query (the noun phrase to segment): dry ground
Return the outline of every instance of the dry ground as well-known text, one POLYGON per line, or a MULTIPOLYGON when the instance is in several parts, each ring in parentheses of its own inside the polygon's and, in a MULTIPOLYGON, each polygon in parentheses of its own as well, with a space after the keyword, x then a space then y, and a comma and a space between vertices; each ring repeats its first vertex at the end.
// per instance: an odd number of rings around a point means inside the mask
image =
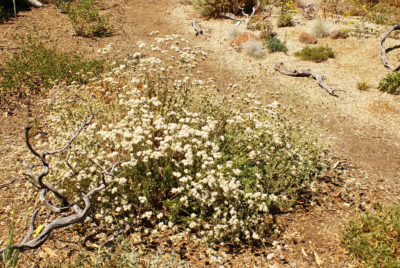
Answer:
MULTIPOLYGON (((209 53, 208 59, 199 67, 204 77, 213 76, 222 90, 228 83, 241 83, 247 79, 256 86, 268 89, 264 96, 268 101, 277 100, 293 107, 298 111, 295 119, 319 132, 323 141, 332 144, 329 153, 343 170, 342 180, 347 181, 346 187, 326 186, 322 194, 310 206, 276 217, 279 224, 284 227, 282 238, 271 248, 242 250, 228 257, 227 266, 264 267, 274 263, 279 267, 290 267, 296 263, 297 267, 315 267, 315 252, 323 261, 322 267, 345 267, 353 264, 340 244, 340 231, 344 223, 357 209, 372 206, 375 201, 399 204, 400 150, 400 97, 380 93, 376 87, 381 78, 385 77, 388 73, 379 60, 378 38, 351 38, 344 40, 319 39, 320 43, 330 45, 336 53, 336 58, 320 64, 299 61, 293 54, 303 46, 297 41, 300 33, 310 28, 309 24, 298 15, 296 27, 277 29, 279 37, 287 41, 288 55, 282 53, 268 54, 265 59, 257 60, 229 48, 228 31, 233 26, 230 20, 215 20, 203 21, 190 5, 180 5, 178 0, 112 0, 100 2, 104 13, 111 14, 116 33, 111 37, 88 39, 74 36, 68 18, 52 5, 26 12, 21 12, 18 17, 0 26, 0 52, 2 56, 9 56, 18 48, 11 36, 16 33, 22 34, 35 32, 48 35, 49 43, 57 46, 60 50, 77 51, 88 57, 121 58, 136 51, 136 42, 140 40, 147 42, 154 38, 149 36, 150 31, 159 30, 161 35, 177 33, 191 41, 191 45, 200 47, 209 53), (312 79, 286 77, 274 71, 272 65, 281 60, 290 68, 310 67, 326 75, 328 84, 343 89, 339 98, 331 97, 320 89, 312 79), (209 36, 195 36, 190 21, 195 18, 200 21, 209 36), (366 81, 374 87, 366 92, 356 90, 356 81, 366 81), (96 52, 111 43, 115 44, 110 54, 105 55, 96 52)), ((23 159, 24 145, 22 129, 29 109, 36 115, 40 116, 40 99, 34 99, 28 104, 16 104, 8 114, 6 107, 1 108, 0 127, 0 184, 15 176, 20 168, 19 162, 23 159)), ((23 266, 36 262, 45 267, 49 260, 67 262, 81 247, 82 239, 72 227, 54 235, 45 245, 59 253, 56 257, 40 249, 23 255, 23 266)), ((21 184, 16 184, 6 190, 1 188, 0 203, 0 241, 5 241, 10 220, 10 208, 16 208, 18 237, 22 237, 22 231, 32 210, 33 201, 18 198, 25 187, 21 184)), ((198 258, 202 249, 194 248, 181 253, 197 267, 209 265, 198 258)))

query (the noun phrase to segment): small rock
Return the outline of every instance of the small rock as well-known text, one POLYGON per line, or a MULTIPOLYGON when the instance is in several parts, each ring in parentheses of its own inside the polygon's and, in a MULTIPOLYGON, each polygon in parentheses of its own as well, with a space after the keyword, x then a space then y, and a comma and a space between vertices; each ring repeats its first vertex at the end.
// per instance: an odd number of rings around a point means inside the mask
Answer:
POLYGON ((302 32, 299 37, 299 42, 306 44, 316 44, 318 42, 316 37, 308 33, 304 32, 302 32))
POLYGON ((274 258, 275 254, 273 253, 271 253, 267 255, 267 260, 272 260, 274 258))
POLYGON ((330 34, 330 38, 333 39, 346 39, 347 37, 347 35, 345 34, 346 33, 340 30, 335 30, 330 34))

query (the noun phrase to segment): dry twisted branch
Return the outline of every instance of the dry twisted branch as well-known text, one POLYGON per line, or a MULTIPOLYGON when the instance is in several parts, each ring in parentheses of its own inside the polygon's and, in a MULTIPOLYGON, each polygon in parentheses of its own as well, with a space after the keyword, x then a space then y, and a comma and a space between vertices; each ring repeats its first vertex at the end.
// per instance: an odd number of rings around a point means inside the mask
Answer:
POLYGON ((392 66, 389 61, 387 57, 387 52, 388 52, 399 47, 399 46, 394 47, 386 49, 384 46, 384 43, 386 39, 389 35, 392 32, 396 30, 400 30, 400 24, 396 25, 395 25, 387 29, 382 35, 380 39, 380 46, 381 56, 381 60, 384 66, 395 72, 400 70, 400 65, 396 67, 392 66))
POLYGON ((290 76, 299 77, 311 77, 315 79, 321 88, 325 89, 331 96, 338 97, 338 95, 334 92, 337 91, 344 91, 342 90, 329 88, 324 82, 325 78, 323 75, 316 72, 310 69, 303 69, 291 71, 287 70, 282 62, 281 63, 277 63, 274 68, 274 69, 282 74, 290 76))
MULTIPOLYGON (((53 213, 60 213, 72 209, 74 213, 68 216, 59 216, 44 227, 35 238, 31 238, 35 228, 35 222, 39 209, 36 209, 32 215, 30 223, 30 228, 22 241, 11 245, 11 249, 16 249, 20 251, 24 251, 40 247, 48 238, 52 231, 84 221, 86 218, 91 205, 89 198, 94 194, 105 189, 108 185, 106 178, 112 176, 115 168, 120 162, 114 163, 111 168, 107 169, 101 166, 102 171, 101 174, 102 182, 100 186, 96 187, 82 196, 85 205, 83 209, 76 204, 69 202, 67 197, 59 192, 53 185, 50 185, 43 182, 43 178, 49 174, 49 163, 46 159, 46 155, 57 154, 62 154, 65 150, 69 149, 66 161, 67 164, 71 151, 71 147, 73 142, 79 135, 92 121, 95 115, 90 107, 90 101, 89 103, 90 114, 89 119, 83 121, 80 127, 70 140, 61 149, 49 152, 38 153, 31 145, 29 132, 32 128, 28 126, 25 127, 25 135, 27 147, 31 153, 41 160, 41 166, 45 168, 38 176, 34 176, 33 169, 37 166, 25 164, 25 166, 28 170, 28 176, 31 182, 38 188, 42 190, 40 194, 40 199, 43 205, 53 213), (56 207, 46 200, 45 194, 49 191, 53 192, 55 196, 63 202, 62 207, 56 207)), ((14 180, 2 186, 4 187, 19 179, 14 179, 14 180)), ((0 249, 0 260, 3 252, 6 248, 0 249)))

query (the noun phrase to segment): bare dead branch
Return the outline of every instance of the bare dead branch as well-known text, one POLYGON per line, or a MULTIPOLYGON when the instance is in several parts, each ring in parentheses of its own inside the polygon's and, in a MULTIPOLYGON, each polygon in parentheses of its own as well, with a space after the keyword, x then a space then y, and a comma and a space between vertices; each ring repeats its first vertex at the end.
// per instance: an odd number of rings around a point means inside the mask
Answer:
MULTIPOLYGON (((31 128, 28 126, 25 127, 25 135, 27 147, 32 154, 41 160, 41 165, 45 168, 38 176, 34 176, 33 169, 39 165, 29 165, 25 163, 24 164, 28 171, 27 180, 36 183, 38 188, 42 190, 39 197, 45 208, 56 214, 67 211, 71 209, 74 214, 67 216, 59 216, 46 225, 42 230, 39 230, 37 236, 32 237, 35 229, 35 221, 40 209, 36 209, 32 215, 29 230, 21 242, 11 245, 11 248, 21 251, 24 251, 40 247, 48 238, 52 231, 84 221, 86 218, 91 205, 89 198, 96 193, 105 189, 108 185, 107 178, 115 176, 113 174, 116 167, 121 162, 117 162, 107 169, 101 165, 102 180, 100 185, 82 196, 85 205, 83 209, 78 205, 73 203, 69 203, 67 197, 61 194, 51 185, 45 184, 42 180, 49 172, 49 162, 45 159, 46 155, 59 153, 61 154, 65 149, 70 148, 66 160, 67 166, 72 169, 68 162, 71 152, 71 147, 73 142, 83 130, 87 126, 91 123, 95 115, 90 108, 91 117, 87 120, 84 120, 81 126, 78 130, 65 146, 59 150, 52 152, 46 152, 39 154, 33 147, 30 142, 30 137, 29 132, 31 128), (62 207, 55 206, 48 201, 45 196, 48 190, 52 192, 56 195, 56 197, 63 201, 62 207)), ((0 249, 0 260, 2 257, 2 252, 6 250, 6 248, 0 249)), ((4 185, 8 185, 14 182, 17 178, 4 185)))
POLYGON ((338 95, 336 95, 335 91, 344 91, 342 90, 329 88, 324 82, 325 78, 323 75, 316 72, 310 69, 302 69, 291 71, 287 70, 282 62, 281 63, 277 63, 274 68, 274 69, 282 74, 295 77, 311 77, 316 80, 320 87, 327 91, 331 96, 338 97, 338 95))
POLYGON ((257 6, 252 8, 252 12, 250 15, 245 13, 244 10, 244 8, 239 6, 239 9, 241 9, 242 13, 246 18, 247 19, 241 19, 236 17, 234 14, 230 13, 224 13, 220 16, 230 19, 231 19, 238 22, 238 23, 234 25, 239 26, 242 21, 243 21, 247 24, 260 6, 260 2, 261 1, 257 0, 257 6))
POLYGON ((12 180, 6 183, 2 184, 0 184, 0 189, 1 189, 7 186, 12 184, 16 181, 23 180, 23 178, 13 178, 12 180))
POLYGON ((43 5, 42 3, 37 0, 25 0, 26 2, 35 7, 42 7, 43 5))
POLYGON ((197 20, 193 20, 192 23, 192 25, 193 27, 196 32, 196 36, 200 34, 204 34, 204 33, 200 26, 196 21, 197 20))
POLYGON ((388 68, 394 72, 399 71, 400 69, 400 65, 396 67, 392 66, 387 57, 387 53, 390 51, 395 49, 399 47, 397 46, 386 49, 384 46, 384 42, 385 42, 390 33, 396 30, 400 30, 400 24, 396 25, 395 25, 389 28, 384 32, 380 38, 380 44, 381 60, 383 64, 386 68, 388 68))

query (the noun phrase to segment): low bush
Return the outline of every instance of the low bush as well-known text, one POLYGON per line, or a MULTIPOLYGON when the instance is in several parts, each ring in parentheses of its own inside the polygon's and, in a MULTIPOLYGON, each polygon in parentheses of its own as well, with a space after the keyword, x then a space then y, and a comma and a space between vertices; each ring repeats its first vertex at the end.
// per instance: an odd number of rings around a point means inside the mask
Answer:
POLYGON ((267 39, 267 44, 269 51, 273 53, 276 52, 285 52, 285 54, 288 50, 285 44, 279 39, 275 37, 271 37, 267 39))
POLYGON ((295 56, 307 61, 321 62, 325 61, 330 58, 334 58, 335 56, 333 51, 331 48, 323 46, 316 47, 312 47, 306 46, 306 47, 302 49, 302 50, 295 53, 295 56))
POLYGON ((6 62, 0 64, 0 100, 6 100, 10 95, 24 97, 29 92, 39 93, 42 89, 51 88, 53 80, 64 81, 68 84, 74 81, 84 84, 88 82, 90 78, 103 72, 107 66, 105 60, 83 60, 80 56, 69 53, 61 53, 56 51, 55 48, 47 48, 44 42, 35 37, 30 36, 24 37, 20 36, 16 37, 22 49, 6 62))
POLYGON ((400 267, 400 206, 385 208, 383 209, 379 204, 376 209, 372 212, 362 214, 348 223, 343 233, 342 243, 347 250, 360 262, 363 267, 400 267))
POLYGON ((378 89, 384 92, 386 92, 392 94, 399 95, 400 93, 400 72, 398 71, 399 72, 394 72, 389 74, 386 78, 382 79, 379 84, 378 89))
POLYGON ((100 37, 109 36, 113 33, 113 29, 109 21, 109 16, 100 16, 99 11, 95 4, 94 0, 79 0, 75 6, 71 4, 63 5, 60 6, 68 15, 73 27, 76 34, 80 36, 89 37, 100 37))
POLYGON ((208 18, 221 16, 224 13, 229 12, 235 14, 241 14, 239 7, 243 7, 245 12, 250 13, 252 12, 252 8, 257 5, 257 0, 192 0, 192 4, 194 8, 198 10, 203 16, 208 18))
POLYGON ((263 20, 262 16, 260 15, 255 15, 253 16, 252 16, 248 24, 247 25, 247 29, 252 30, 268 31, 272 32, 273 28, 273 27, 270 21, 266 20, 263 20))
POLYGON ((294 25, 293 20, 292 14, 288 13, 290 12, 283 11, 281 12, 280 12, 277 23, 278 28, 279 27, 287 27, 292 26, 294 25))
MULTIPOLYGON (((90 86, 72 86, 65 90, 57 90, 56 102, 51 106, 53 112, 49 124, 49 138, 45 141, 49 149, 57 148, 74 133, 84 116, 82 112, 87 110, 87 103, 71 95, 98 96, 92 102, 92 109, 102 111, 93 123, 77 139, 69 159, 72 166, 78 174, 74 175, 63 159, 53 158, 52 171, 47 179, 53 182, 69 196, 80 200, 79 192, 85 192, 102 182, 98 165, 108 168, 118 160, 121 164, 116 169, 107 189, 96 197, 89 223, 106 228, 128 224, 136 231, 141 232, 189 230, 208 243, 251 244, 260 244, 269 242, 274 232, 271 212, 291 207, 310 193, 311 184, 324 170, 325 164, 321 147, 304 129, 290 123, 274 104, 269 106, 261 105, 258 91, 236 90, 232 96, 219 95, 209 84, 194 78, 191 69, 197 56, 205 53, 189 48, 182 50, 174 46, 164 45, 169 52, 179 51, 181 59, 178 67, 155 57, 141 58, 134 68, 129 67, 115 75, 93 81, 90 86)), ((157 38, 157 46, 162 46, 171 39, 157 38)))

